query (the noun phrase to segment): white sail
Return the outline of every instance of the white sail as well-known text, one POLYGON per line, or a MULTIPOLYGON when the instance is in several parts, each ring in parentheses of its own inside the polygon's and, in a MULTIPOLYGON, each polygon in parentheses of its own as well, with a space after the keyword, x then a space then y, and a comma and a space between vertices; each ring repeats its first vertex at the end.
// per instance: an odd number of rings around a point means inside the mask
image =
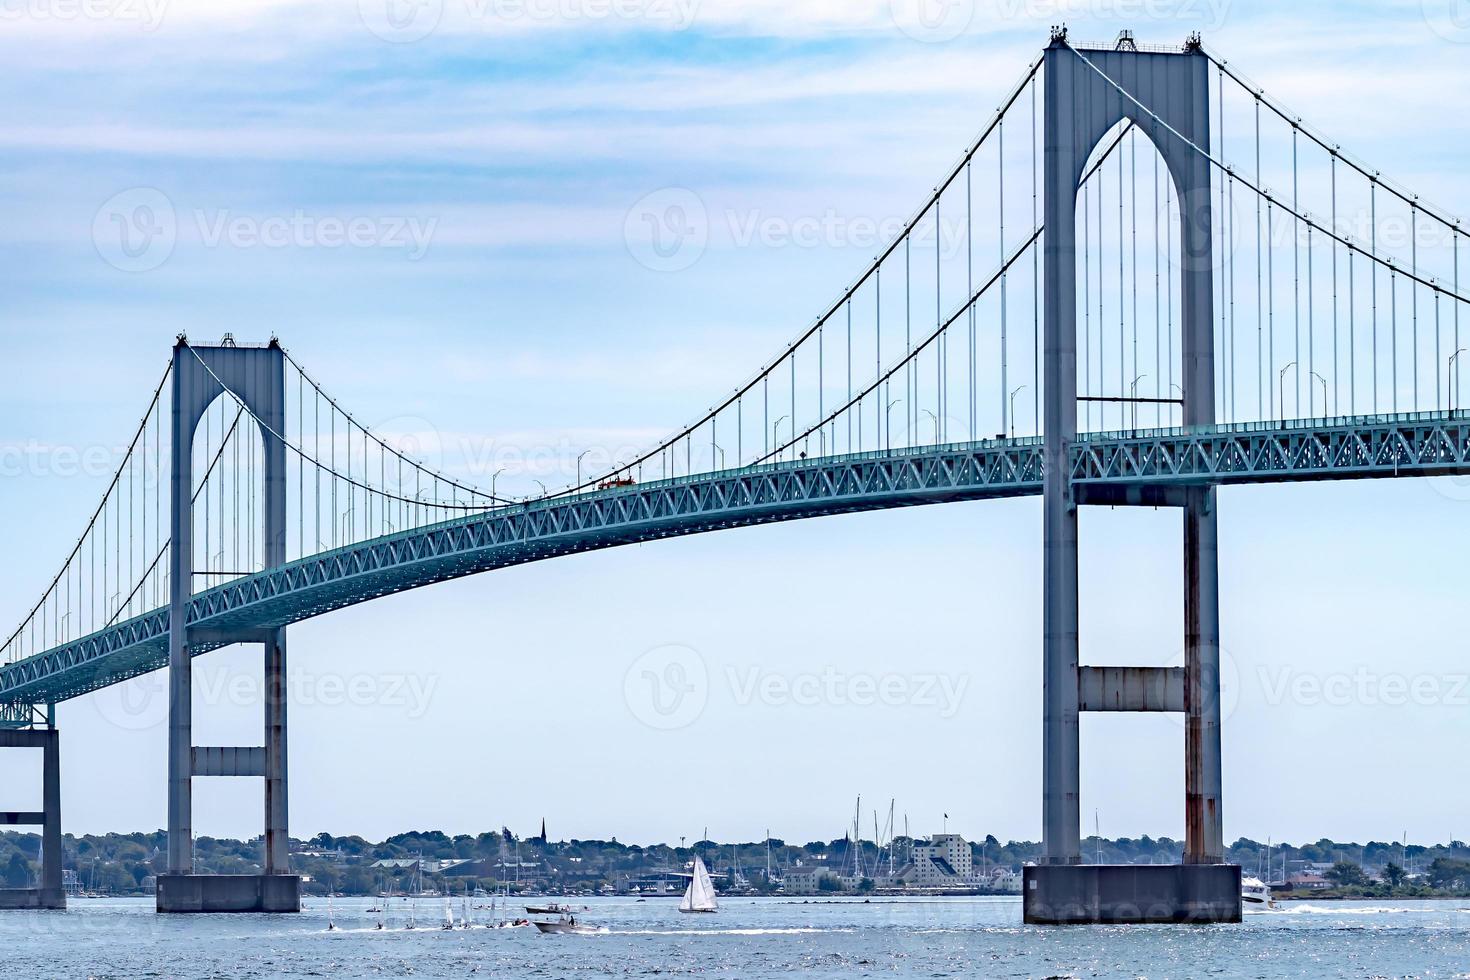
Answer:
POLYGON ((696 856, 692 877, 680 904, 680 912, 714 912, 717 908, 717 903, 711 879, 701 858, 696 856))

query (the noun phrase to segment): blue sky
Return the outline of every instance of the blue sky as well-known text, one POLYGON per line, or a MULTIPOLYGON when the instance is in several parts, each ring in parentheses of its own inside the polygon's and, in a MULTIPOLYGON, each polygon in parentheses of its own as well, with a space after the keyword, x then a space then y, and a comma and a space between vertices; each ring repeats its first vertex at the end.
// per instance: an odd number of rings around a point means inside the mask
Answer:
MULTIPOLYGON (((0 619, 18 620, 74 539, 105 478, 60 465, 58 448, 113 450, 141 414, 176 334, 262 340, 274 332, 356 415, 385 430, 433 433, 435 462, 486 481, 485 458, 512 462, 499 488, 525 494, 549 471, 568 481, 578 451, 646 444, 698 413, 770 357, 839 292, 878 247, 857 229, 906 217, 967 144, 1062 19, 1077 37, 1107 39, 1124 27, 1161 44, 1200 30, 1214 49, 1347 148, 1454 213, 1470 213, 1463 180, 1468 121, 1447 108, 1470 81, 1468 22, 1448 4, 994 2, 742 3, 713 0, 519 4, 447 0, 402 7, 226 1, 201 8, 107 0, 83 16, 64 6, 16 0, 0 19, 0 330, 7 380, 0 393, 6 561, 0 564, 0 619), (713 216, 708 245, 689 267, 667 272, 639 262, 626 228, 641 199, 691 191, 713 216), (107 202, 144 191, 163 195, 178 219, 172 249, 131 272, 105 236, 107 202), (750 221, 831 218, 844 230, 809 242, 743 240, 750 221), (217 235, 234 218, 299 226, 279 245, 217 235), (368 244, 336 247, 321 220, 367 221, 368 244)), ((308 675, 292 716, 292 829, 380 835, 409 828, 532 830, 544 814, 553 836, 760 838, 825 839, 840 835, 856 795, 884 809, 892 796, 917 834, 950 828, 1024 839, 1039 836, 1040 501, 1024 500, 834 518, 619 549, 465 580, 359 607, 292 629, 292 662, 308 675), (651 726, 635 692, 640 669, 672 658, 705 671, 703 710, 672 732, 651 726), (867 682, 890 684, 891 704, 862 695, 867 682), (360 696, 334 694, 333 678, 358 682, 360 696)), ((1468 489, 1450 480, 1222 490, 1222 639, 1236 680, 1225 732, 1226 837, 1465 837, 1467 661, 1460 629, 1468 489)), ((1083 519, 1084 656, 1093 663, 1168 662, 1181 648, 1178 515, 1089 510, 1083 519)), ((165 727, 158 676, 133 691, 96 694, 61 707, 68 830, 149 829, 163 825, 165 727)), ((1083 811, 1109 835, 1182 834, 1182 727, 1163 717, 1084 719, 1083 811)), ((197 742, 250 744, 260 709, 230 678, 255 678, 253 657, 229 652, 201 660, 197 742)), ((259 831, 259 789, 252 781, 216 781, 196 789, 198 832, 246 836, 259 831)))

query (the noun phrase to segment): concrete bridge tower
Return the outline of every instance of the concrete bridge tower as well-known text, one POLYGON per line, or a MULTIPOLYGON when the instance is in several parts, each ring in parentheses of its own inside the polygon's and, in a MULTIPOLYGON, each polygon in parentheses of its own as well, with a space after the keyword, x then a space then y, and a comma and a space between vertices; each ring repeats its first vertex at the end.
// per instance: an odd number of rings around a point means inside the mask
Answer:
POLYGON ((1193 40, 1179 52, 1140 52, 1130 43, 1111 51, 1074 51, 1062 31, 1057 31, 1044 55, 1044 439, 1044 631, 1043 792, 1044 862, 1024 873, 1024 911, 1028 923, 1240 920, 1240 868, 1223 864, 1215 488, 1178 489, 1138 495, 1075 491, 1067 463, 1077 435, 1077 265, 1076 198, 1092 150, 1115 124, 1127 119, 1155 143, 1180 202, 1181 234, 1177 263, 1182 301, 1183 418, 1186 426, 1213 424, 1215 402, 1212 315, 1211 163, 1203 156, 1210 142, 1208 59, 1193 40), (1143 502, 1180 508, 1184 527, 1185 667, 1089 667, 1080 663, 1078 605, 1078 507, 1089 504, 1120 505, 1143 502), (1079 794, 1079 712, 1092 710, 1173 711, 1186 715, 1186 847, 1182 866, 1114 866, 1081 864, 1079 794))
POLYGON ((194 435, 205 410, 228 388, 256 418, 264 447, 263 559, 266 569, 283 565, 286 559, 286 447, 280 436, 286 432, 284 353, 274 340, 266 347, 235 346, 191 347, 183 336, 175 346, 172 373, 171 513, 169 654, 168 873, 158 879, 157 908, 160 912, 295 912, 300 910, 300 878, 289 873, 286 736, 286 628, 206 629, 191 628, 187 620, 195 575, 192 495, 194 435), (264 647, 264 745, 247 747, 198 747, 192 741, 191 645, 253 643, 264 647), (192 852, 192 779, 209 776, 252 776, 264 778, 264 874, 241 876, 194 875, 192 852))

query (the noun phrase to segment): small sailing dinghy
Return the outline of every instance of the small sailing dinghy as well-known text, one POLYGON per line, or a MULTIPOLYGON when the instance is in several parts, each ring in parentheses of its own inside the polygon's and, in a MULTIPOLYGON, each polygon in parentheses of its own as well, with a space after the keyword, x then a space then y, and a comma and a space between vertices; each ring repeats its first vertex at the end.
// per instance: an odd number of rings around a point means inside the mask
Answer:
POLYGON ((712 882, 702 858, 696 855, 694 862, 694 867, 690 882, 682 898, 679 908, 680 913, 715 913, 718 907, 712 882))

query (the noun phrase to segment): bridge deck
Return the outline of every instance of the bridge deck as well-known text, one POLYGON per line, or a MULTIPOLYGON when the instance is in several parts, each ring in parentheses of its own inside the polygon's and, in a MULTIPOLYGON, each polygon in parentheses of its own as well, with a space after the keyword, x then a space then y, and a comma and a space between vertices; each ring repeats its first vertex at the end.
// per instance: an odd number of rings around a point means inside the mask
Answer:
MULTIPOLYGON (((191 629, 262 628, 286 625, 379 597, 479 572, 612 546, 714 530, 869 510, 1040 493, 1043 469, 1041 439, 1021 438, 825 457, 717 472, 507 506, 330 551, 225 583, 195 595, 187 613, 191 629)), ((1074 487, 1159 489, 1192 485, 1470 474, 1470 410, 1216 426, 1194 431, 1178 428, 1088 434, 1072 447, 1069 461, 1074 487)), ((168 610, 161 608, 0 668, 0 705, 58 703, 167 665, 168 610)), ((193 646, 196 656, 222 645, 206 640, 193 646)))

